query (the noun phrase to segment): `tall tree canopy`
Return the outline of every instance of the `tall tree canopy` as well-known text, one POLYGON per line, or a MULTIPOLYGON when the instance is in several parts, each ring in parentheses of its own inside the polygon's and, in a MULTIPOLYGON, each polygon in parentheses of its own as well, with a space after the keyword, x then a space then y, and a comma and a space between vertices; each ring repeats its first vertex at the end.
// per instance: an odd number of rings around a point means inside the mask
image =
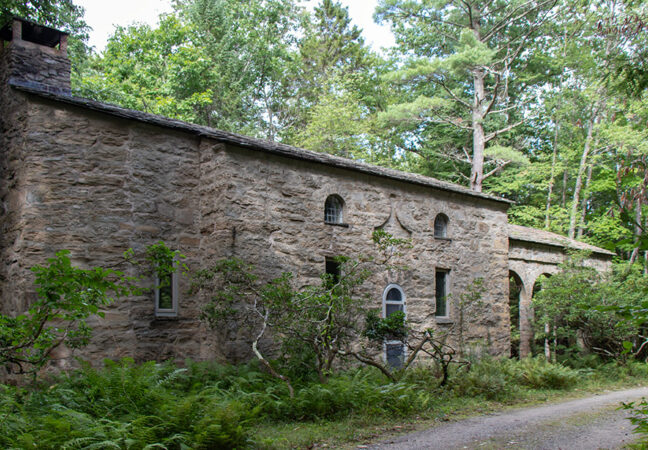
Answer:
POLYGON ((388 121, 413 123, 421 133, 430 128, 453 127, 468 133, 473 141, 470 149, 465 142, 457 143, 461 154, 454 153, 448 156, 468 162, 471 168, 469 183, 471 189, 481 192, 483 180, 511 162, 523 162, 524 158, 510 146, 500 144, 497 138, 523 122, 515 113, 524 97, 513 92, 518 72, 523 68, 531 40, 541 25, 552 16, 555 0, 528 1, 524 0, 508 1, 440 1, 382 0, 377 11, 377 18, 391 23, 401 52, 417 57, 407 59, 402 69, 391 74, 390 81, 411 84, 411 100, 393 106, 385 117, 388 121), (485 156, 489 156, 496 166, 489 172, 484 173, 485 156))

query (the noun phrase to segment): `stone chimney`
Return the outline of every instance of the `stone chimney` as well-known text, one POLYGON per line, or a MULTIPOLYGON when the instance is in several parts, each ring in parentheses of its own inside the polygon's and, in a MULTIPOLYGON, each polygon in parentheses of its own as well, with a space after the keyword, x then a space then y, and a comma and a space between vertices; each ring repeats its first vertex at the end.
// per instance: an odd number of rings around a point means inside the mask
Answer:
POLYGON ((7 25, 0 29, 0 81, 13 84, 59 94, 70 95, 70 78, 71 66, 67 54, 67 33, 18 18, 13 18, 7 25))

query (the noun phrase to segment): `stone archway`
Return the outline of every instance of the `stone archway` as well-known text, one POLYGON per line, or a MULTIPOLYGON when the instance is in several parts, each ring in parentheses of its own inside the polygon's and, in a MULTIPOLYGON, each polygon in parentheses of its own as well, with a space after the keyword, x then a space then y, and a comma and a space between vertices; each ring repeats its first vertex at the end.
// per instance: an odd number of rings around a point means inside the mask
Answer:
POLYGON ((520 321, 521 317, 520 313, 521 309, 520 306, 525 295, 525 291, 524 284, 519 274, 512 270, 509 270, 509 301, 510 323, 511 334, 510 343, 510 356, 516 358, 520 358, 520 321))
MULTIPOLYGON (((546 323, 544 326, 545 337, 544 342, 544 353, 547 360, 551 360, 552 355, 549 335, 551 331, 550 324, 546 323)), ((550 278, 553 274, 544 272, 537 276, 533 283, 533 287, 531 297, 532 299, 542 288, 542 278, 550 278)), ((556 342, 554 342, 554 347, 555 349, 556 342)), ((554 357, 555 360, 555 354, 554 357)))

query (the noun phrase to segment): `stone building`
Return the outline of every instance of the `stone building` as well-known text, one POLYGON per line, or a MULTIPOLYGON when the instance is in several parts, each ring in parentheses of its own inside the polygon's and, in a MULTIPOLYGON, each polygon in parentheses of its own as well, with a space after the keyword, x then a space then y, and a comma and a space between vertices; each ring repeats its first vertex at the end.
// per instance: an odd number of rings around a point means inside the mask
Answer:
MULTIPOLYGON (((13 314, 24 311, 34 295, 30 266, 43 263, 59 249, 69 249, 75 262, 83 266, 115 266, 127 248, 139 249, 161 240, 186 255, 191 268, 205 267, 217 259, 233 255, 252 262, 270 276, 291 270, 301 284, 313 283, 337 255, 372 254, 371 233, 380 228, 413 243, 403 256, 409 270, 388 272, 372 279, 367 292, 374 302, 368 307, 403 309, 414 326, 441 328, 457 320, 455 300, 476 278, 484 278, 484 314, 471 319, 466 338, 480 341, 492 354, 507 355, 510 347, 509 277, 512 270, 522 284, 520 325, 529 340, 529 304, 535 281, 541 273, 555 273, 567 246, 592 250, 591 263, 606 269, 612 253, 552 234, 507 224, 508 201, 431 178, 386 169, 338 157, 251 138, 71 96, 65 33, 17 19, 0 31, 0 200, 0 311, 13 314)), ((170 358, 233 358, 240 354, 241 335, 219 336, 200 322, 201 299, 186 294, 187 279, 175 275, 170 300, 154 293, 122 300, 107 309, 105 318, 94 322, 95 336, 82 355, 94 360, 132 356, 139 360, 170 358)), ((520 350, 528 352, 528 342, 520 350)))

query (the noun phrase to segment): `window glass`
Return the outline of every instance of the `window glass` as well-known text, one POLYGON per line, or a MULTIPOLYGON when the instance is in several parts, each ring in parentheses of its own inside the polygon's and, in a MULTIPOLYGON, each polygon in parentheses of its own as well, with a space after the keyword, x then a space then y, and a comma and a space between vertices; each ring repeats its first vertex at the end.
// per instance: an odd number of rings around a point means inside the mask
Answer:
POLYGON ((173 309, 173 296, 172 275, 170 274, 166 276, 160 282, 158 297, 158 309, 173 309))
POLYGON ((444 214, 440 214, 435 218, 434 227, 434 237, 447 238, 447 232, 448 218, 444 214))
POLYGON ((342 198, 336 195, 332 195, 327 198, 325 204, 325 222, 333 224, 343 224, 343 203, 342 198))
POLYGON ((403 311, 403 305, 401 304, 393 304, 387 303, 385 306, 385 316, 388 317, 395 312, 399 311, 403 311))
MULTIPOLYGON (((401 287, 394 284, 389 284, 383 293, 383 309, 384 317, 388 317, 396 312, 400 311, 406 314, 405 303, 405 294, 401 287)), ((405 342, 392 336, 387 336, 385 340, 385 353, 384 357, 387 364, 394 368, 399 368, 403 365, 406 353, 405 342)))
POLYGON ((388 365, 394 368, 399 368, 403 366, 405 355, 405 351, 404 344, 399 342, 400 343, 387 343, 385 346, 386 357, 386 361, 388 365))
POLYGON ((436 308, 435 315, 443 317, 448 316, 446 296, 447 298, 447 277, 448 273, 445 271, 436 271, 435 280, 435 288, 436 308))
POLYGON ((333 259, 326 258, 325 265, 325 272, 328 276, 328 282, 332 285, 336 284, 340 281, 341 273, 341 266, 339 262, 333 259))
MULTIPOLYGON (((178 282, 179 276, 178 269, 173 272, 162 276, 162 278, 156 278, 155 299, 155 315, 158 317, 176 317, 178 314, 179 290, 178 282)), ((177 267, 177 261, 174 261, 174 265, 177 267)))
POLYGON ((402 301, 402 296, 400 290, 396 288, 392 288, 387 292, 386 299, 388 301, 402 301))

